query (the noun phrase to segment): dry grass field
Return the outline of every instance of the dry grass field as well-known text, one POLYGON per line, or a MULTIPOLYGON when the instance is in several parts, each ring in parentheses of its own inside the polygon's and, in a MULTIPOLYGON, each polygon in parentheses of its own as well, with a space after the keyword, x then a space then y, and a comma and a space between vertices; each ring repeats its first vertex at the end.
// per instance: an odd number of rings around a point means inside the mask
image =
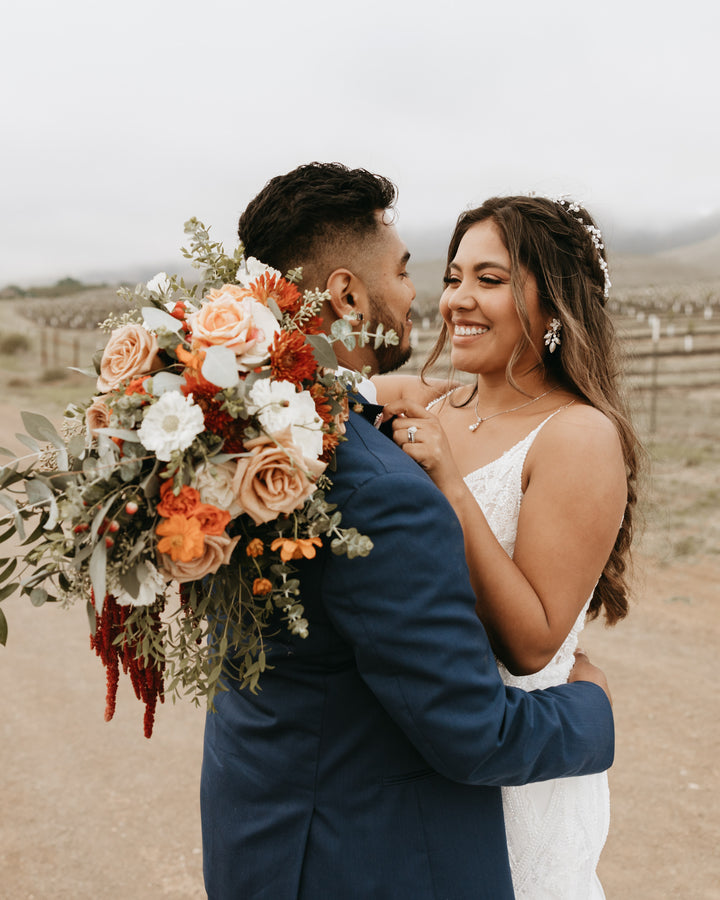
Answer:
MULTIPOLYGON (((611 773, 613 819, 600 873, 609 900, 720 899, 720 809, 720 721, 716 690, 720 627, 720 379, 696 386, 676 377, 677 387, 665 387, 656 396, 636 386, 631 396, 638 423, 646 439, 650 461, 643 485, 643 532, 637 547, 632 614, 612 631, 595 622, 586 631, 584 646, 608 674, 614 699, 617 728, 617 758, 611 773)), ((0 894, 10 900, 114 900, 120 898, 190 900, 203 897, 198 792, 204 713, 188 704, 161 707, 151 741, 142 737, 142 708, 122 683, 115 720, 104 724, 104 675, 99 661, 89 652, 84 610, 36 609, 14 597, 2 603, 11 627, 7 647, 0 649, 0 766, 4 777, 0 825, 0 894)), ((66 401, 87 396, 90 383, 84 376, 57 371, 72 364, 77 338, 83 366, 97 345, 97 335, 49 326, 44 351, 32 305, 1 302, 2 335, 25 334, 31 342, 27 351, 0 354, 0 445, 18 447, 14 434, 22 430, 19 409, 41 410, 57 420, 66 401)), ((699 286, 697 311, 676 310, 673 322, 698 320, 708 287, 699 286)), ((626 311, 619 324, 628 333, 637 332, 643 319, 626 311)), ((665 296, 664 328, 672 317, 673 293, 665 296)), ((680 363, 672 358, 661 361, 665 374, 680 363)), ((720 324, 718 307, 704 324, 720 324)), ((648 343, 638 336, 634 348, 648 343)))

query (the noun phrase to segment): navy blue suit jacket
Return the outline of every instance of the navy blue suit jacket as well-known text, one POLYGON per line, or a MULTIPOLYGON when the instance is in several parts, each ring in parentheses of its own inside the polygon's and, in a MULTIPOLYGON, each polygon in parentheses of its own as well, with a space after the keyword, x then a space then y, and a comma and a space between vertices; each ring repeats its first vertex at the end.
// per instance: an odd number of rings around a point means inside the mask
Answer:
POLYGON ((503 687, 484 629, 475 615, 461 529, 451 507, 424 472, 391 441, 354 412, 348 424, 348 441, 339 447, 330 500, 339 506, 345 527, 355 526, 375 542, 370 556, 351 560, 324 550, 301 567, 302 597, 311 632, 305 641, 282 633, 270 640, 269 669, 261 677, 258 694, 238 690, 236 683, 216 698, 216 712, 207 715, 201 790, 205 882, 210 900, 505 900, 513 897, 505 840, 500 786, 601 771, 611 766, 613 751, 613 718, 605 693, 595 684, 578 683, 531 693, 503 687))

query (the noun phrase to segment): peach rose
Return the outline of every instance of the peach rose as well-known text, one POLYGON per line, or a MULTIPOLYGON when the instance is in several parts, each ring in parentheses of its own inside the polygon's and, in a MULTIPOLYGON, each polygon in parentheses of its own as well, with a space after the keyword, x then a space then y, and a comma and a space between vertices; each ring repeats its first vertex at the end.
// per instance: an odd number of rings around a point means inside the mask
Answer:
POLYGON ((97 429, 109 427, 111 412, 105 401, 106 396, 99 396, 94 398, 93 402, 86 411, 86 425, 88 433, 92 436, 95 436, 97 429))
POLYGON ((113 331, 104 350, 97 385, 98 390, 105 392, 115 390, 123 381, 153 372, 163 366, 158 356, 159 348, 156 336, 139 325, 127 324, 113 331))
POLYGON ((288 514, 299 508, 312 493, 316 479, 325 470, 325 464, 320 461, 304 459, 292 441, 289 429, 274 435, 280 446, 264 436, 245 443, 253 455, 238 459, 233 485, 236 497, 245 512, 250 515, 256 525, 273 520, 282 514, 288 514))
POLYGON ((210 574, 217 572, 220 567, 229 563, 234 549, 240 538, 239 536, 231 538, 226 534, 220 535, 206 535, 204 542, 204 552, 199 556, 187 562, 175 561, 167 554, 158 553, 158 569, 163 575, 180 583, 198 580, 210 574))
POLYGON ((207 293, 201 308, 187 317, 187 321, 191 329, 193 349, 206 349, 213 346, 226 346, 235 353, 240 371, 247 371, 267 360, 269 356, 269 347, 280 328, 278 321, 268 307, 252 298, 248 291, 235 285, 224 285, 207 293))
POLYGON ((168 518, 174 515, 191 516, 200 504, 200 494, 196 489, 184 484, 176 496, 174 492, 174 483, 172 479, 167 479, 162 484, 160 490, 160 501, 157 506, 157 512, 162 516, 168 518))

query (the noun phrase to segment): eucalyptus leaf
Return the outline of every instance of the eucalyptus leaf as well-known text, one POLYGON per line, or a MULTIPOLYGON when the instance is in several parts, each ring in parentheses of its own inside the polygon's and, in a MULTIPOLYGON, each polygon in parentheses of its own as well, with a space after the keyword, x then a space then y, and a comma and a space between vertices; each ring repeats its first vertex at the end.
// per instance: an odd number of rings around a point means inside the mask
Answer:
POLYGON ((71 437, 68 443, 68 450, 71 456, 77 458, 81 458, 85 451, 85 440, 83 436, 79 434, 76 434, 71 437))
POLYGON ((0 602, 11 596, 14 592, 20 588, 20 582, 13 582, 13 583, 6 585, 0 589, 0 602))
POLYGON ((140 578, 141 574, 145 574, 146 570, 144 563, 140 563, 136 567, 128 569, 120 575, 120 583, 123 588, 133 599, 137 599, 140 588, 140 578))
POLYGON ((12 559, 6 567, 0 574, 0 583, 6 581, 13 573, 17 567, 17 559, 12 559))
POLYGON ((270 310, 278 321, 278 322, 282 322, 283 318, 283 314, 276 302, 272 297, 267 297, 267 305, 270 310))
POLYGON ((0 467, 0 489, 9 487, 24 480, 25 476, 24 474, 19 473, 15 467, 17 463, 16 461, 8 466, 0 467))
POLYGON ((107 553, 106 546, 104 540, 100 540, 95 546, 91 555, 89 566, 89 572, 94 594, 96 608, 98 615, 102 613, 103 606, 107 588, 107 575, 106 571, 107 553))
POLYGON ((56 430, 53 424, 46 417, 39 414, 26 411, 22 411, 21 414, 25 427, 29 435, 40 441, 49 443, 59 449, 64 449, 65 445, 63 440, 56 430))
POLYGON ((206 356, 202 366, 202 373, 205 379, 220 388, 230 388, 237 384, 239 380, 236 357, 234 351, 227 347, 221 346, 212 346, 206 352, 206 356))
POLYGON ((15 502, 9 497, 1 493, 0 494, 0 504, 10 511, 16 514, 19 512, 18 508, 15 502))
POLYGON ((32 438, 25 435, 21 433, 16 433, 16 438, 31 450, 37 453, 41 452, 40 451, 40 445, 32 438))
POLYGON ((30 592, 30 600, 33 606, 38 607, 44 605, 48 598, 48 592, 44 588, 36 587, 30 592))
POLYGON ((123 457, 120 461, 118 470, 121 478, 125 482, 131 482, 139 475, 142 469, 142 461, 136 458, 128 457, 123 457))
POLYGON ((21 514, 18 512, 14 515, 15 526, 18 536, 23 543, 26 538, 26 534, 21 514))
MULTIPOLYGON (((92 524, 90 537, 91 541, 95 541, 98 535, 99 530, 105 518, 108 511, 115 501, 116 497, 113 493, 105 502, 94 516, 92 524)), ((104 541, 99 542, 102 543, 104 548, 104 541)))
POLYGON ((95 477, 97 473, 98 463, 97 459, 93 456, 89 456, 82 461, 82 471, 84 475, 91 479, 95 477))
POLYGON ((49 500, 53 497, 52 491, 46 483, 39 479, 28 479, 26 486, 26 493, 28 502, 34 505, 38 505, 49 500))
POLYGON ((337 358, 331 343, 324 335, 306 335, 306 340, 312 347, 314 356, 317 363, 320 367, 333 369, 337 368, 338 363, 337 358))
POLYGON ((7 620, 1 608, 0 610, 0 643, 4 646, 6 645, 8 634, 8 627, 7 620))
POLYGON ((96 632, 97 622, 97 618, 95 608, 89 599, 86 604, 86 610, 88 618, 88 622, 90 630, 91 635, 95 636, 96 632))
POLYGON ((0 447, 0 455, 2 455, 9 456, 14 458, 16 455, 15 453, 3 447, 0 447))
POLYGON ((15 524, 11 524, 0 536, 0 543, 2 543, 6 540, 14 535, 16 531, 15 524))
POLYGON ((170 372, 162 371, 152 376, 147 387, 148 391, 154 396, 160 396, 165 393, 172 391, 178 392, 185 380, 179 375, 170 372))
POLYGON ((172 316, 166 311, 153 307, 143 307, 141 311, 143 316, 143 323, 146 328, 151 331, 156 331, 163 329, 172 332, 179 332, 182 326, 181 321, 172 316))

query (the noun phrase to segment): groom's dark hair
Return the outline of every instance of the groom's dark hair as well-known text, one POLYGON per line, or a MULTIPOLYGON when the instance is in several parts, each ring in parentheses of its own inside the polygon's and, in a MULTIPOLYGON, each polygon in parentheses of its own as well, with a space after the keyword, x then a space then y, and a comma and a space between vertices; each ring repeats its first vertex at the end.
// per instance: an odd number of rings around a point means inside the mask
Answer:
MULTIPOLYGON (((395 185, 387 179, 363 169, 351 169, 341 164, 312 162, 283 175, 272 178, 250 203, 239 219, 238 235, 245 248, 246 257, 254 257, 284 273, 299 266, 321 269, 324 261, 333 258, 330 269, 342 265, 351 267, 354 250, 375 236, 379 229, 377 214, 394 206, 398 194, 395 185), (343 254, 350 254, 346 260, 343 254)), ((312 271, 320 278, 321 272, 312 271)))

